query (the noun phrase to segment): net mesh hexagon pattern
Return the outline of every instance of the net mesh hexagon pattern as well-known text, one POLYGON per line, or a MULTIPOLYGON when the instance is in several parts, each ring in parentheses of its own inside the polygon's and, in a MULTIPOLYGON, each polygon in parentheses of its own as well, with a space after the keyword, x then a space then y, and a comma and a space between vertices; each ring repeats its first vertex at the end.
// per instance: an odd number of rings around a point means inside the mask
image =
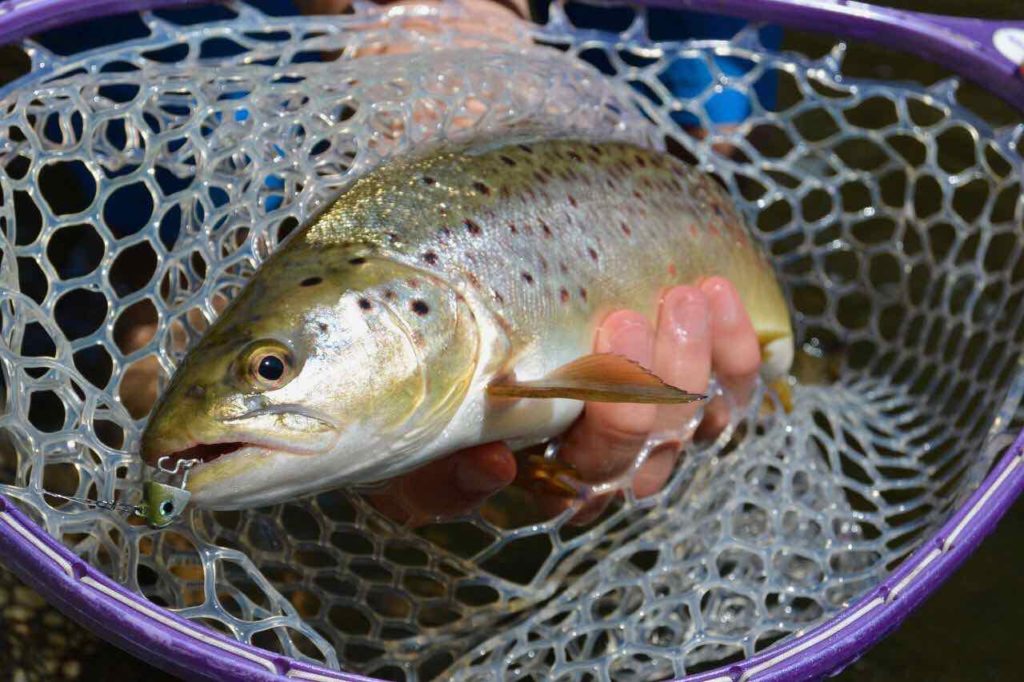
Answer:
POLYGON ((455 35, 443 17, 459 16, 458 6, 344 17, 273 18, 236 4, 225 19, 186 26, 147 14, 148 37, 64 58, 27 43, 35 69, 0 92, 0 302, 4 445, 1 490, 87 561, 153 601, 245 641, 301 658, 388 678, 657 679, 729 663, 819 623, 883 578, 976 487, 994 457, 983 446, 1004 429, 1021 399, 1017 350, 1024 332, 1024 254, 1017 236, 1021 221, 1019 132, 999 134, 955 101, 949 82, 933 89, 843 78, 837 51, 817 61, 764 48, 751 28, 728 40, 651 40, 642 10, 619 35, 576 26, 556 6, 547 25, 509 34, 509 42, 455 35), (466 518, 411 530, 382 517, 356 493, 337 491, 270 508, 239 512, 193 511, 168 530, 156 531, 113 514, 44 495, 44 489, 95 499, 137 501, 143 468, 134 452, 152 395, 148 376, 167 378, 186 349, 279 241, 357 175, 415 146, 513 126, 632 139, 693 159, 725 183, 773 259, 793 309, 799 341, 824 350, 823 371, 794 385, 790 411, 765 389, 714 443, 690 447, 666 489, 651 498, 626 498, 589 527, 522 517, 514 489, 466 518), (666 86, 668 69, 690 60, 709 75, 700 92, 680 100, 666 86), (750 104, 745 122, 723 128, 708 115, 717 98, 738 96, 750 104), (424 50, 414 61, 381 47, 412 42, 424 50))

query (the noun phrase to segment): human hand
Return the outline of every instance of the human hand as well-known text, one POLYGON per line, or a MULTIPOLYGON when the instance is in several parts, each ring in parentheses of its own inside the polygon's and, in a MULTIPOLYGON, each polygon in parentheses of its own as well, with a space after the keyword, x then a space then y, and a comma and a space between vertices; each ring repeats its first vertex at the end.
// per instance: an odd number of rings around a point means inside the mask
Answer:
MULTIPOLYGON (((761 360, 756 332, 731 282, 715 276, 696 286, 676 286, 663 295, 656 326, 636 311, 619 310, 606 317, 596 335, 595 352, 621 354, 654 371, 664 382, 693 393, 705 393, 712 371, 739 406, 749 401, 761 360)), ((413 526, 462 514, 483 503, 487 498, 512 483, 516 476, 516 459, 505 443, 495 442, 464 449, 390 481, 369 496, 372 503, 389 517, 413 526)), ((591 402, 586 405, 582 416, 562 438, 558 458, 574 467, 583 482, 594 484, 617 478, 629 470, 650 433, 678 428, 693 419, 700 404, 671 406, 591 402)), ((633 489, 640 498, 657 493, 669 479, 683 447, 693 434, 685 433, 681 442, 663 444, 651 453, 632 478, 633 489)), ((729 406, 718 398, 706 405, 696 436, 712 439, 730 422, 729 406)), ((576 524, 593 520, 604 508, 610 499, 606 496, 589 502, 573 517, 576 524)), ((540 494, 537 501, 542 510, 553 516, 570 503, 564 497, 540 494)))
MULTIPOLYGON (((377 4, 390 8, 441 7, 448 10, 448 14, 441 17, 441 25, 464 37, 456 42, 461 47, 489 47, 491 41, 510 43, 528 43, 529 39, 521 20, 529 15, 528 0, 460 0, 456 2, 436 0, 378 0, 377 4)), ((298 0, 298 7, 303 14, 339 14, 347 12, 352 8, 353 0, 298 0)), ((438 21, 434 18, 420 19, 412 12, 403 17, 402 29, 413 34, 429 34, 438 32, 438 21)), ((360 55, 388 53, 401 54, 416 51, 417 47, 415 39, 406 42, 375 46, 371 49, 364 48, 359 51, 360 55)))

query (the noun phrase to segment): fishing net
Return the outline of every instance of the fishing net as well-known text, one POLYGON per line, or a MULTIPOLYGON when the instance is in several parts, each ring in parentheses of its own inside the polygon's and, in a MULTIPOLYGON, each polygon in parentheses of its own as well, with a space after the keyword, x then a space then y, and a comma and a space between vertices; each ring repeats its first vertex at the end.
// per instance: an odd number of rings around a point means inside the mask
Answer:
POLYGON ((933 89, 843 77, 838 49, 820 60, 766 49, 753 26, 726 40, 663 41, 652 38, 644 10, 627 10, 620 34, 577 26, 555 5, 546 25, 504 37, 455 35, 443 17, 459 14, 458 6, 336 17, 269 17, 238 3, 217 19, 192 25, 146 14, 147 36, 65 58, 28 43, 33 69, 0 91, 0 303, 4 449, 0 491, 86 561, 154 603, 256 646, 325 665, 391 679, 657 679, 726 665, 822 622, 881 581, 975 489, 992 464, 1021 400, 1018 347, 1024 335, 1024 256, 1018 235, 1021 220, 1019 133, 1000 134, 955 100, 950 82, 933 89), (160 532, 120 516, 43 493, 136 502, 143 470, 135 451, 156 386, 269 252, 354 177, 415 146, 512 126, 569 130, 657 146, 699 163, 725 183, 775 264, 793 310, 799 343, 823 356, 793 388, 789 410, 765 388, 714 442, 690 447, 667 487, 654 497, 625 499, 587 527, 525 515, 522 494, 512 488, 466 518, 412 530, 392 523, 354 492, 336 491, 274 507, 241 512, 193 511, 160 532), (684 61, 702 65, 708 80, 686 100, 671 94, 666 73, 684 61), (749 117, 734 126, 718 126, 709 114, 717 99, 739 95, 749 103, 749 117), (383 48, 419 44, 415 60, 383 48))

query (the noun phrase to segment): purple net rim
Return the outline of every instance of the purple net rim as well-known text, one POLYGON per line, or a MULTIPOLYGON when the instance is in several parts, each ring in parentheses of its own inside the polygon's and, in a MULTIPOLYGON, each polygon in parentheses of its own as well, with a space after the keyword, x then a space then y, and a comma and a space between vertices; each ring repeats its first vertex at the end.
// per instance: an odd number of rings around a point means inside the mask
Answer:
POLYGON ((632 0, 644 5, 721 14, 798 29, 859 39, 916 55, 940 65, 981 86, 1020 110, 1024 110, 1024 21, 998 21, 953 17, 883 8, 864 3, 845 0, 632 0), (1014 33, 1014 42, 1019 48, 1014 61, 995 46, 995 34, 1002 30, 1014 33))
MULTIPOLYGON (((856 38, 915 54, 945 67, 978 84, 1019 109, 1024 110, 1024 21, 991 21, 895 10, 847 0, 631 0, 637 4, 714 13, 779 24, 787 27, 856 38), (1017 53, 1014 60, 995 47, 994 36, 1001 29, 1012 30, 1017 53)), ((180 6, 206 4, 213 0, 0 0, 0 44, 7 44, 45 30, 92 18, 175 5, 180 6)))
MULTIPOLYGON (((246 645, 190 622, 124 589, 78 558, 30 520, 5 497, 0 494, 0 555, 7 566, 62 611, 131 653, 162 668, 189 679, 228 680, 256 680, 289 679, 357 682, 371 678, 328 670, 246 645)), ((689 682, 758 682, 811 679, 839 671, 895 627, 973 552, 1024 489, 1024 434, 1023 430, 987 477, 961 508, 885 581, 825 623, 783 645, 772 647, 738 664, 686 678, 689 682)))
POLYGON ((214 0, 0 0, 0 44, 7 44, 46 30, 69 25, 78 22, 123 13, 135 12, 169 6, 182 6, 209 4, 214 0))
MULTIPOLYGON (((292 679, 357 681, 369 678, 324 669, 252 647, 198 626, 127 591, 78 559, 0 495, 0 553, 6 565, 68 615, 135 655, 188 679, 237 680, 292 679)), ((736 682, 816 678, 842 669, 896 626, 965 560, 1024 490, 1024 430, 983 483, 951 519, 884 582, 830 620, 787 643, 725 668, 686 678, 694 682, 736 682)), ((1004 57, 992 44, 994 33, 1003 27, 1024 31, 1024 22, 989 22, 887 10, 853 2, 818 0, 640 0, 645 4, 721 13, 803 29, 838 33, 915 53, 956 71, 1024 110, 1024 86, 1019 65, 1004 57)), ((116 13, 172 5, 201 4, 206 0, 0 0, 0 44, 8 43, 49 28, 116 13)))

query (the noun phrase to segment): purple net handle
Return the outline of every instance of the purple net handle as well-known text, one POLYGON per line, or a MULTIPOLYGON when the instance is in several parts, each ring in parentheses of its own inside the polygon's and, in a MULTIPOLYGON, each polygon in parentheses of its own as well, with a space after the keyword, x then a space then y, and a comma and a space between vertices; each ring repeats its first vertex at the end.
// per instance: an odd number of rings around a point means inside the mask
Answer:
POLYGON ((917 55, 942 66, 980 85, 1019 109, 1024 111, 1024 21, 993 21, 896 10, 848 0, 631 0, 644 5, 690 10, 734 16, 754 21, 773 23, 787 27, 860 39, 917 55))

